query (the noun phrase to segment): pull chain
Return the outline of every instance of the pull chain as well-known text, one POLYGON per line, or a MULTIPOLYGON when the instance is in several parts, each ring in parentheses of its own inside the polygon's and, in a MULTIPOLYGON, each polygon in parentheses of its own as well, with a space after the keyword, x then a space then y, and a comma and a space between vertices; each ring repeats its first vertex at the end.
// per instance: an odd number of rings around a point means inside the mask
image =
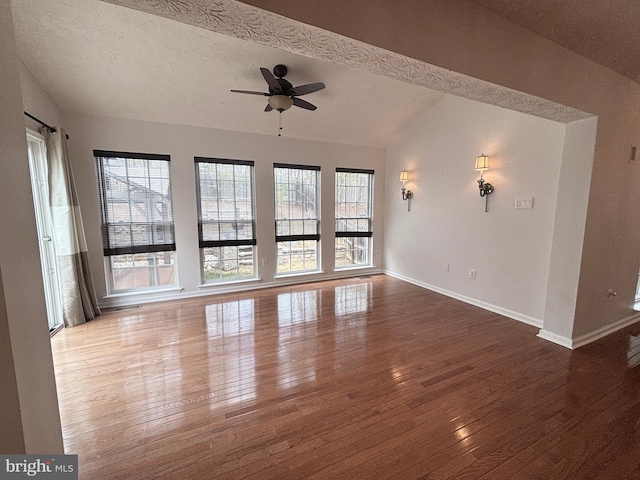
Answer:
POLYGON ((279 111, 279 127, 278 136, 280 137, 282 136, 283 124, 282 115, 282 111, 279 111))

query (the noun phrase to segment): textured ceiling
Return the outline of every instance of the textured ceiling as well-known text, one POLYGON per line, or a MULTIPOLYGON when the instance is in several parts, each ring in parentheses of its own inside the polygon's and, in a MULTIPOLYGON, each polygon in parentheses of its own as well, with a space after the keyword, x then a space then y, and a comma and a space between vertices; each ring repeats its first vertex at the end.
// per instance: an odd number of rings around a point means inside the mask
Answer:
POLYGON ((283 114, 284 136, 372 146, 384 146, 446 95, 439 92, 349 67, 312 59, 274 48, 216 33, 138 11, 93 0, 13 0, 12 5, 19 56, 58 106, 64 111, 177 124, 193 125, 274 135, 278 133, 278 112, 263 113, 267 101, 264 97, 231 93, 230 89, 268 91, 258 67, 272 68, 280 62, 289 67, 288 80, 295 85, 323 81, 327 89, 302 97, 319 107, 313 112, 294 107, 283 114))
POLYGON ((473 0, 471 1, 510 21, 610 69, 640 84, 640 4, 640 0, 473 0))

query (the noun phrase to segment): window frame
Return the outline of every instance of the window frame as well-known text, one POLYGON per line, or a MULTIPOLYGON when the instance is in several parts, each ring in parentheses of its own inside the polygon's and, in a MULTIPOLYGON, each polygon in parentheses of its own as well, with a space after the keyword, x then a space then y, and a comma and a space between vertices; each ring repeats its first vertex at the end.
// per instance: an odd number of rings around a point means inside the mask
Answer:
POLYGON ((274 219, 276 251, 276 277, 321 272, 320 244, 321 198, 320 200, 321 167, 317 165, 311 165, 280 163, 273 162, 274 202, 274 219), (278 217, 278 201, 276 197, 277 190, 276 175, 276 169, 303 170, 314 172, 315 178, 315 219, 282 219, 278 217), (279 271, 279 260, 281 256, 278 252, 278 245, 287 242, 298 242, 300 241, 305 242, 312 241, 316 241, 315 250, 315 267, 311 269, 279 271), (303 234, 278 235, 279 225, 283 221, 299 221, 303 223, 303 231, 305 227, 305 222, 315 222, 315 233, 303 234))
MULTIPOLYGON (((345 173, 364 174, 369 176, 367 199, 368 210, 367 223, 368 227, 367 230, 358 230, 352 231, 339 229, 338 224, 340 220, 362 220, 362 217, 335 218, 334 233, 334 253, 335 255, 335 241, 339 238, 373 238, 373 191, 375 170, 371 169, 365 169, 341 167, 336 167, 334 177, 334 205, 337 207, 340 202, 337 201, 338 189, 338 173, 345 173)), ((373 266, 372 249, 372 240, 369 239, 367 247, 367 261, 363 263, 340 265, 334 264, 335 270, 344 270, 354 268, 364 268, 373 266)), ((333 256, 337 259, 337 255, 333 256)))
MULTIPOLYGON (((196 193, 198 220, 198 238, 201 260, 201 281, 206 284, 213 284, 228 283, 253 279, 257 278, 256 248, 257 244, 255 177, 255 161, 195 156, 194 160, 196 183, 196 193), (227 221, 204 221, 202 214, 202 201, 201 188, 202 190, 199 164, 210 164, 248 166, 249 170, 251 209, 251 221, 234 219, 227 221), (237 275, 224 278, 210 279, 205 279, 205 248, 241 247, 242 246, 252 246, 252 275, 237 275), (214 240, 204 240, 204 223, 213 224, 231 223, 237 234, 239 224, 250 225, 251 231, 251 238, 222 239, 214 240)), ((238 200, 236 194, 237 188, 234 175, 234 201, 238 200)))
MULTIPOLYGON (((175 232, 175 226, 173 216, 173 198, 171 184, 171 160, 169 154, 157 154, 102 150, 93 150, 97 172, 99 202, 101 213, 101 226, 103 246, 103 252, 108 294, 119 294, 133 292, 145 292, 172 289, 178 285, 177 278, 177 270, 175 232), (167 188, 169 203, 169 220, 143 222, 154 227, 162 224, 163 238, 169 233, 170 241, 147 243, 136 243, 132 241, 129 246, 118 246, 111 241, 110 228, 118 224, 122 226, 128 223, 130 228, 138 222, 118 222, 110 220, 107 182, 104 159, 115 159, 157 161, 167 162, 167 172, 166 179, 169 183, 167 188), (157 261, 161 253, 170 253, 172 259, 171 263, 173 283, 157 283, 140 287, 126 288, 116 288, 116 282, 114 274, 114 258, 127 255, 132 255, 132 268, 136 268, 133 256, 144 254, 153 254, 154 263, 145 268, 153 268, 153 278, 158 279, 158 268, 162 266, 157 261)), ((147 179, 151 178, 148 168, 146 166, 147 179)), ((130 182, 128 173, 125 182, 130 182)))

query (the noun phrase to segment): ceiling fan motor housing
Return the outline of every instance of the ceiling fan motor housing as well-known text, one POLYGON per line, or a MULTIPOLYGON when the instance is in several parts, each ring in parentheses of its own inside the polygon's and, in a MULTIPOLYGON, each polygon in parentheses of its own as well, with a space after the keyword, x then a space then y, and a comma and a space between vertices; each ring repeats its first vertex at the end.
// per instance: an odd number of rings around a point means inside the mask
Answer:
POLYGON ((281 78, 286 76, 288 72, 288 70, 286 66, 281 64, 279 64, 274 67, 273 72, 276 77, 281 78))

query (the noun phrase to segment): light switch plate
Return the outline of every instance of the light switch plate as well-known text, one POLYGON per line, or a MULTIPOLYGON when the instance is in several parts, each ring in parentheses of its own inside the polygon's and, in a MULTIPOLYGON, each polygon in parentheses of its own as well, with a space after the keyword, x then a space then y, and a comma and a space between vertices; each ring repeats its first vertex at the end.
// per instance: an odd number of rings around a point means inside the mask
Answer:
POLYGON ((534 198, 532 197, 522 197, 520 198, 516 198, 515 201, 515 209, 531 209, 533 208, 533 204, 534 198))

